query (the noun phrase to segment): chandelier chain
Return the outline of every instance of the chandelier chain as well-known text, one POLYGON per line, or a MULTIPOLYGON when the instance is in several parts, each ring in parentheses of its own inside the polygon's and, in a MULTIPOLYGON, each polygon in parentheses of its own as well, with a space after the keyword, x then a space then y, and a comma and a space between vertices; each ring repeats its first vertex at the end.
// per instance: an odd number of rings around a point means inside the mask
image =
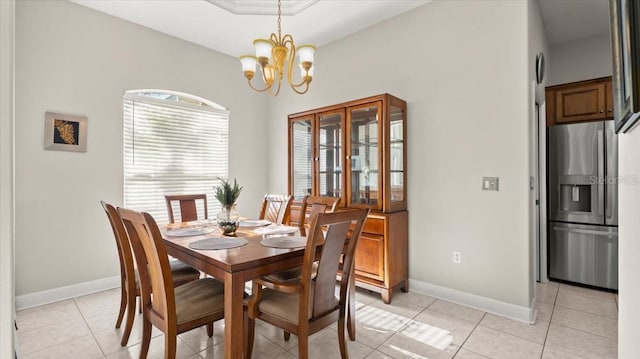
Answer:
POLYGON ((278 0, 278 38, 281 39, 281 0, 278 0))

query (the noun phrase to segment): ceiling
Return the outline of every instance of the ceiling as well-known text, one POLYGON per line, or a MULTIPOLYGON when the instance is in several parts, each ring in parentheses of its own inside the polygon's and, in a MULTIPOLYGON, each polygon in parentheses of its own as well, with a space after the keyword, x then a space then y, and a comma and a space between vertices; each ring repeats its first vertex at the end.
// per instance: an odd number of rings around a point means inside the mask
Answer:
MULTIPOLYGON (((76 3, 221 52, 235 57, 255 52, 252 43, 255 38, 269 38, 270 34, 277 31, 277 15, 264 15, 265 12, 277 13, 277 1, 273 0, 137 0, 69 0, 76 3), (264 4, 271 4, 272 11, 264 10, 264 4), (235 15, 231 11, 245 13, 235 15)), ((290 33, 294 38, 296 45, 309 44, 321 46, 352 34, 427 3, 432 0, 283 0, 282 33, 290 33), (298 12, 293 16, 285 16, 288 11, 298 12)))
POLYGON ((609 4, 608 0, 539 0, 539 6, 549 44, 554 45, 569 41, 601 34, 609 33, 609 4))
MULTIPOLYGON (((76 3, 221 52, 235 57, 254 52, 252 42, 255 38, 268 38, 271 33, 277 31, 277 0, 253 0, 69 0, 76 3)), ((433 0, 282 0, 282 33, 289 33, 293 35, 297 45, 308 43, 321 46, 362 30, 425 4, 433 0)), ((553 45, 609 32, 609 17, 608 0, 538 0, 549 44, 553 45)))

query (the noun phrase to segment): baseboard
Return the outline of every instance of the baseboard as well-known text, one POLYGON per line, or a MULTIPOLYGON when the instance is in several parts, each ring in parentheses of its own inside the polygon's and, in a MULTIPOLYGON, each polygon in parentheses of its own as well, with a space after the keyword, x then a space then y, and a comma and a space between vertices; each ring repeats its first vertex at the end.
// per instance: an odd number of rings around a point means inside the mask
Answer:
POLYGON ((499 301, 489 298, 461 291, 416 280, 410 279, 409 287, 416 292, 470 307, 511 319, 522 322, 532 324, 535 322, 536 311, 532 305, 536 301, 532 301, 529 308, 499 301))
POLYGON ((91 281, 79 283, 72 285, 23 295, 15 297, 15 302, 16 310, 20 310, 60 301, 89 294, 115 288, 120 287, 120 275, 91 281))

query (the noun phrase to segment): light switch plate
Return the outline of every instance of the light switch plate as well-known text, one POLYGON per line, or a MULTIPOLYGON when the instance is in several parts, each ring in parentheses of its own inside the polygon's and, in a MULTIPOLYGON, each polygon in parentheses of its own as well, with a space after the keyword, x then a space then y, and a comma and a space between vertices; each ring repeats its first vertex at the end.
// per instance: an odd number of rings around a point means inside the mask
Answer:
POLYGON ((491 190, 498 191, 499 185, 499 178, 497 177, 483 177, 482 188, 484 190, 491 190))

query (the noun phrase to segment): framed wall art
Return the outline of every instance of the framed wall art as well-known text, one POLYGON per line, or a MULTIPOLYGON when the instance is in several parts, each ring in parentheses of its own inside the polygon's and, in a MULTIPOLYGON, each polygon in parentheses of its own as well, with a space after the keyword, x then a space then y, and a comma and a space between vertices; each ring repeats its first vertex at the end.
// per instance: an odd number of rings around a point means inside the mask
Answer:
POLYGON ((636 0, 610 0, 610 6, 613 65, 613 88, 614 116, 616 133, 630 132, 640 117, 640 2, 636 0))
POLYGON ((45 112, 44 148, 50 150, 57 150, 79 152, 86 152, 87 144, 87 118, 82 116, 55 113, 51 112, 45 112))

